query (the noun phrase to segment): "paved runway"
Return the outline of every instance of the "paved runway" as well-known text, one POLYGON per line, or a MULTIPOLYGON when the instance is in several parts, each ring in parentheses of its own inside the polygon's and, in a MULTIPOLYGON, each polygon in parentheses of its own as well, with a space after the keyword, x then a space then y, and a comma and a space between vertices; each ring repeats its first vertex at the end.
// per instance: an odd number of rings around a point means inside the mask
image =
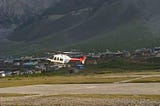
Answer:
POLYGON ((114 83, 116 84, 62 84, 44 85, 32 85, 28 86, 14 87, 4 88, 0 88, 0 93, 14 93, 31 94, 46 95, 50 95, 67 94, 143 94, 156 95, 160 95, 160 83, 116 83, 118 84, 114 83))

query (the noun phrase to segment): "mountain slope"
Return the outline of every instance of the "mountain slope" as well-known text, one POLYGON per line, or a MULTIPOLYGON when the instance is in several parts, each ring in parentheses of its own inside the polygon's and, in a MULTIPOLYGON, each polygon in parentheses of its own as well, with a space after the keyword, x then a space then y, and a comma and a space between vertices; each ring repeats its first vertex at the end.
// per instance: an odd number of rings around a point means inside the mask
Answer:
POLYGON ((36 49, 36 51, 41 50, 47 49, 64 48, 81 48, 86 50, 87 48, 94 49, 104 49, 108 48, 113 49, 132 49, 142 47, 151 47, 160 45, 159 39, 160 39, 159 33, 160 34, 159 30, 160 16, 159 9, 160 1, 158 0, 109 0, 99 1, 95 0, 96 5, 92 2, 88 0, 88 5, 85 1, 82 4, 78 3, 76 4, 75 0, 69 0, 67 5, 66 2, 68 0, 61 0, 61 2, 57 3, 54 7, 50 8, 44 12, 38 20, 35 20, 22 25, 18 28, 15 31, 9 38, 11 40, 21 42, 19 41, 23 41, 24 46, 26 44, 32 45, 32 48, 29 47, 28 49, 36 49), (57 5, 65 8, 58 9, 57 5))
POLYGON ((59 0, 0 0, 0 28, 3 27, 12 27, 14 25, 20 24, 22 23, 30 18, 31 18, 37 15, 42 13, 42 12, 46 10, 44 9, 51 7, 49 6, 53 5, 59 0))

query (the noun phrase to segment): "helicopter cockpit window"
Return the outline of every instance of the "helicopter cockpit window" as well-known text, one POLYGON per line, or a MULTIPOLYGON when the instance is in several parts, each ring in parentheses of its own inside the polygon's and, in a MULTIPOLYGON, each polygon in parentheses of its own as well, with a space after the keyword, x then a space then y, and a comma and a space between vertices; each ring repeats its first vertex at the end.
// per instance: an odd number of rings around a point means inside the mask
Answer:
POLYGON ((61 59, 60 57, 60 61, 63 61, 62 57, 61 59))

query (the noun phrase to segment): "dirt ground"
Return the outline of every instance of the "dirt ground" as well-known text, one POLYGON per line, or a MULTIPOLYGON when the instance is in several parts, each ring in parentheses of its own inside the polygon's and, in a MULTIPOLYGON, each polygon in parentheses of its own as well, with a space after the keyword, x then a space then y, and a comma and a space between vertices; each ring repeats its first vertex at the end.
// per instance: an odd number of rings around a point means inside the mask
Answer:
POLYGON ((24 97, 6 98, 0 98, 0 105, 3 106, 17 105, 22 106, 33 106, 31 105, 37 106, 35 105, 42 106, 160 106, 160 102, 159 100, 155 100, 139 99, 120 98, 108 98, 104 99, 98 98, 81 98, 75 97, 77 98, 69 97, 40 97, 34 96, 36 97, 24 97))

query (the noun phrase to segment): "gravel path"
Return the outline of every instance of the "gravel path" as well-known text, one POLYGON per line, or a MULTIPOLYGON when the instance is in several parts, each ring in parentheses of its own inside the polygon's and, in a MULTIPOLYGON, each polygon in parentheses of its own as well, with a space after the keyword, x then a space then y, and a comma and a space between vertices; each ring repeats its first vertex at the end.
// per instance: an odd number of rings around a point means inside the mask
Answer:
POLYGON ((17 98, 11 98, 7 100, 4 101, 3 102, 1 97, 0 104, 0 105, 5 106, 11 105, 28 106, 36 106, 34 105, 43 106, 160 106, 160 101, 143 99, 138 99, 120 98, 108 98, 104 99, 96 98, 84 98, 62 97, 29 97, 31 98, 25 97, 21 97, 17 98))

